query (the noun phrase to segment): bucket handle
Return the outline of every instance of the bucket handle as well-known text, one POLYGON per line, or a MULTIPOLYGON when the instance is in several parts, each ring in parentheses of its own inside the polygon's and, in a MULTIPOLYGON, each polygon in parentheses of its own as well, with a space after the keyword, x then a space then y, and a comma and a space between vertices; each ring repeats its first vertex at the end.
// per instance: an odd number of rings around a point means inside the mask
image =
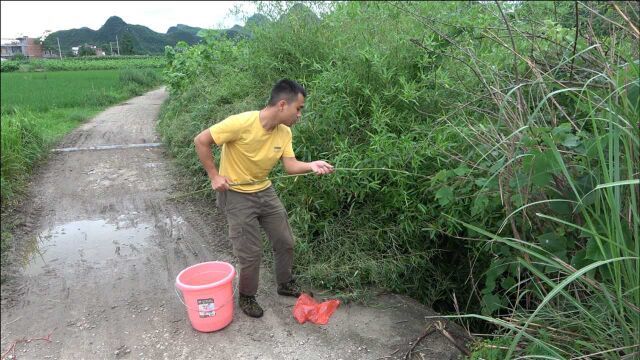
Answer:
MULTIPOLYGON (((219 306, 217 306, 213 309, 216 311, 233 302, 236 296, 239 287, 235 287, 231 299, 225 303, 219 306)), ((194 311, 201 311, 198 309, 194 309, 188 306, 184 301, 182 296, 176 287, 174 285, 174 290, 177 296, 179 301, 188 309, 194 311)))

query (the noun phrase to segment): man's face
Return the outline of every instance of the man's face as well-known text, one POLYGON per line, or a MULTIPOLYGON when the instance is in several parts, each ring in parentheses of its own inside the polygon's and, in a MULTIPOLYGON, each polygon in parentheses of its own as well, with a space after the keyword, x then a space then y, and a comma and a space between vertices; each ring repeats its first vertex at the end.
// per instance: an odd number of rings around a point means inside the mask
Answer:
POLYGON ((282 99, 279 105, 281 110, 280 114, 281 118, 281 123, 285 125, 290 127, 298 121, 302 114, 302 110, 304 107, 305 98, 302 94, 298 94, 297 99, 293 102, 287 102, 282 99))

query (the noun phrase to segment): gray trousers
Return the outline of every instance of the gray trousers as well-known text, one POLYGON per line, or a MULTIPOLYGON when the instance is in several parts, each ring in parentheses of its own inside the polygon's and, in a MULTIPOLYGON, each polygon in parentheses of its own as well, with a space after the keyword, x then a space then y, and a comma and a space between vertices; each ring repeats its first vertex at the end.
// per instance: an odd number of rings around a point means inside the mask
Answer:
POLYGON ((258 288, 260 267, 262 252, 262 242, 260 227, 264 230, 273 247, 275 262, 276 281, 280 284, 290 281, 292 277, 293 247, 294 241, 286 211, 272 186, 266 189, 255 193, 243 193, 232 191, 218 192, 216 201, 219 208, 226 214, 229 230, 229 238, 233 246, 233 251, 239 261, 239 292, 244 295, 254 296, 258 288))

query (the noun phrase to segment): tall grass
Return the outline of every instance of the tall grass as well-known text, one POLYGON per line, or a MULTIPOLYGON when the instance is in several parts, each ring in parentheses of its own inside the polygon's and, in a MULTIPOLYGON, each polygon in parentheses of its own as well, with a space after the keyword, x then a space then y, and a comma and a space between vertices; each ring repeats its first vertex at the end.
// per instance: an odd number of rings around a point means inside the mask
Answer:
MULTIPOLYGON (((502 88, 493 94, 499 120, 489 124, 489 130, 474 125, 475 118, 465 118, 466 129, 472 129, 478 139, 490 146, 493 154, 486 153, 481 157, 492 156, 502 159, 492 176, 496 177, 507 215, 496 233, 487 232, 459 217, 455 220, 475 232, 490 239, 490 246, 507 245, 508 263, 497 261, 488 271, 493 281, 517 274, 517 282, 510 282, 498 292, 483 290, 485 303, 495 302, 498 316, 466 315, 488 321, 506 330, 507 346, 502 350, 482 350, 477 357, 504 358, 603 358, 610 359, 640 357, 640 219, 638 199, 640 186, 639 83, 639 68, 637 46, 618 46, 618 59, 607 56, 600 49, 607 45, 596 40, 592 45, 573 53, 566 51, 556 59, 548 58, 546 74, 535 64, 535 59, 524 54, 516 47, 510 48, 518 63, 527 64, 533 79, 516 85, 513 77, 494 73, 492 78, 480 76, 481 80, 488 82, 499 80, 502 88), (558 75, 563 71, 573 71, 573 86, 563 85, 558 75), (511 226, 511 237, 499 234, 511 226)), ((611 39, 624 38, 617 30, 610 29, 608 35, 611 39)), ((598 35, 591 29, 585 34, 596 39, 598 35)), ((628 29, 631 39, 640 35, 628 29)), ((504 18, 506 27, 512 25, 504 18)))

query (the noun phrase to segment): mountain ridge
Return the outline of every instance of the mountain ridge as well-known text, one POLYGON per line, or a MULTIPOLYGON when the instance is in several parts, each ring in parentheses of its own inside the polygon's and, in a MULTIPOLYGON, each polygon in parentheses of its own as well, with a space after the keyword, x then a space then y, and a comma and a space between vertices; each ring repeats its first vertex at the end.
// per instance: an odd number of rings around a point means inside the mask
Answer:
MULTIPOLYGON (((61 30, 50 33, 43 42, 44 49, 58 50, 58 41, 63 53, 70 53, 72 47, 77 47, 85 45, 92 45, 101 48, 109 55, 112 50, 116 54, 119 45, 120 55, 156 55, 164 53, 165 46, 175 46, 178 42, 183 41, 190 45, 200 43, 203 39, 198 35, 201 30, 209 30, 203 28, 190 26, 185 24, 177 24, 168 28, 166 33, 158 33, 143 25, 129 24, 117 16, 110 16, 98 30, 93 30, 87 27, 77 29, 61 30)), ((229 29, 216 29, 217 35, 234 39, 251 37, 252 30, 272 21, 267 17, 259 12, 247 18, 245 26, 235 25, 229 29)), ((286 14, 282 15, 279 21, 293 16, 308 21, 319 21, 318 17, 308 8, 301 4, 295 4, 286 14)))
MULTIPOLYGON (((56 31, 49 34, 43 42, 44 48, 58 50, 58 38, 63 52, 70 52, 71 48, 87 44, 101 47, 108 55, 113 47, 114 54, 119 44, 121 55, 130 54, 163 54, 165 46, 175 46, 177 42, 183 41, 191 45, 200 43, 202 39, 196 35, 202 28, 181 24, 169 27, 166 33, 158 33, 143 25, 131 24, 126 23, 123 19, 117 16, 110 16, 98 30, 93 30, 87 27, 56 31)), ((233 30, 229 35, 233 36, 242 25, 234 25, 233 30)), ((220 30, 227 34, 230 30, 220 30)))

